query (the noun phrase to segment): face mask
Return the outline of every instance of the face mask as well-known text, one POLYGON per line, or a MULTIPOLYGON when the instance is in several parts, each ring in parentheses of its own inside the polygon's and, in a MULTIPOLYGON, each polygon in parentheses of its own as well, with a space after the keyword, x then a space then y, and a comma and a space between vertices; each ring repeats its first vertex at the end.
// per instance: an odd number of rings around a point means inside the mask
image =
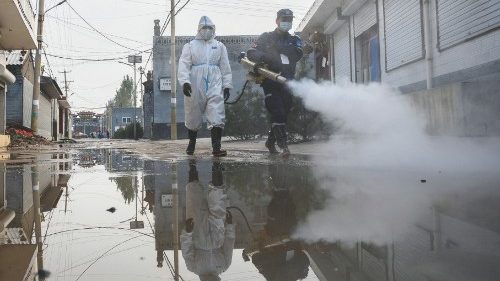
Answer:
POLYGON ((289 22, 283 21, 279 23, 279 29, 284 32, 288 32, 291 28, 292 26, 292 22, 289 22))
POLYGON ((209 39, 213 38, 214 34, 214 30, 212 29, 201 29, 200 31, 200 35, 202 39, 207 40, 211 40, 209 39))

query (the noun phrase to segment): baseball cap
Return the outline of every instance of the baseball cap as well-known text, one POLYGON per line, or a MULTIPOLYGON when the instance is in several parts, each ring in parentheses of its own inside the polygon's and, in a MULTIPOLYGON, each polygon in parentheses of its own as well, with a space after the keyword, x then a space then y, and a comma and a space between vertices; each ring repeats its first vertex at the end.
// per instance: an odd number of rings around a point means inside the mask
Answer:
POLYGON ((289 9, 282 9, 277 12, 277 18, 288 18, 293 19, 293 12, 289 9))

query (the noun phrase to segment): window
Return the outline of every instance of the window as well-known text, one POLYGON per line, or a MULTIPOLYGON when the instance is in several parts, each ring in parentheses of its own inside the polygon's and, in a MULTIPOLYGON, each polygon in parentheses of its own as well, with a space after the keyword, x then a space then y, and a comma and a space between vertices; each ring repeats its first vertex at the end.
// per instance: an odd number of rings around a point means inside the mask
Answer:
POLYGON ((374 25, 374 26, 364 32, 355 39, 356 73, 356 82, 361 83, 366 83, 374 81, 380 81, 380 67, 379 46, 378 29, 378 25, 374 25))
POLYGON ((131 117, 122 117, 122 123, 131 123, 131 117))

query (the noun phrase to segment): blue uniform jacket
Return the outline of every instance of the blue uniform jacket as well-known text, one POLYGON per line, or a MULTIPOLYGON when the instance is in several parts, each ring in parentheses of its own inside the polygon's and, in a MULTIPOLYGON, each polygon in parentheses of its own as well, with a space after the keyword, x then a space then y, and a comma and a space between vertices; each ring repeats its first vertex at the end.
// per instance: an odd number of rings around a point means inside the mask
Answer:
MULTIPOLYGON (((254 44, 251 49, 247 51, 247 57, 254 62, 262 62, 268 65, 269 69, 274 72, 279 73, 287 79, 294 79, 296 64, 303 56, 302 43, 301 39, 297 36, 291 35, 287 32, 282 32, 276 29, 275 31, 263 33, 254 44), (286 58, 288 58, 288 64, 286 64, 286 58)), ((265 89, 267 84, 270 86, 276 82, 266 79, 262 85, 265 89)))

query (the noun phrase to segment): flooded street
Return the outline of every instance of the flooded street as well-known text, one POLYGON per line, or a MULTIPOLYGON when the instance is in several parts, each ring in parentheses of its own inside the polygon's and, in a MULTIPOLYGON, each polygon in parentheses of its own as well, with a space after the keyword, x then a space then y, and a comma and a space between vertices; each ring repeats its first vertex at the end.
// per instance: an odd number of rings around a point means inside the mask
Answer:
POLYGON ((2 201, 7 208, 0 216, 4 235, 0 237, 0 263, 9 265, 9 271, 0 271, 0 280, 297 280, 500 280, 500 193, 498 175, 491 173, 457 174, 441 171, 423 176, 413 171, 400 171, 396 176, 392 171, 333 169, 326 173, 306 157, 287 160, 269 158, 252 162, 229 159, 222 161, 208 157, 159 160, 117 149, 81 149, 63 153, 46 153, 35 156, 21 153, 8 155, 9 160, 3 163, 2 201))

